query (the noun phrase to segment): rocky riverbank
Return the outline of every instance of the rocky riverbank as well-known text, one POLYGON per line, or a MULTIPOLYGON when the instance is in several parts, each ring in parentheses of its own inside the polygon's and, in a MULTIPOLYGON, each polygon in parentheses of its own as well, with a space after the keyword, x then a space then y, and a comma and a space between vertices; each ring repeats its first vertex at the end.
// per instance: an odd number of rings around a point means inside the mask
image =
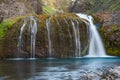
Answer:
POLYGON ((81 72, 80 77, 80 79, 85 80, 120 80, 120 66, 116 66, 112 67, 102 67, 102 69, 98 69, 94 72, 95 71, 89 71, 85 70, 81 72))

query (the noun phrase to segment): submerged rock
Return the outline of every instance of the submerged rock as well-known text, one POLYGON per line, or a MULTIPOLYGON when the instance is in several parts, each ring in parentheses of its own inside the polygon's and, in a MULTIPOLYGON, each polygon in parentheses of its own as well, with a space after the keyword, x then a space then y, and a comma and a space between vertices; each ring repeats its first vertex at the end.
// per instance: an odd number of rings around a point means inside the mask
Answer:
MULTIPOLYGON (((86 53, 89 41, 89 30, 88 25, 84 22, 86 22, 85 20, 81 19, 77 16, 74 14, 62 13, 64 14, 57 14, 50 17, 49 15, 41 15, 34 17, 36 19, 37 23, 37 30, 35 48, 35 56, 38 57, 57 57, 61 58, 66 57, 74 57, 78 56, 79 57, 85 55, 86 53), (80 46, 81 47, 76 47, 76 46, 79 42, 80 46), (77 50, 78 52, 79 53, 75 54, 77 50)), ((9 57, 30 57, 31 49, 31 44, 30 46, 31 40, 29 32, 30 21, 29 17, 25 19, 26 21, 27 19, 27 24, 23 31, 22 40, 22 44, 21 53, 18 53, 18 40, 20 33, 21 26, 23 25, 24 21, 24 20, 20 20, 16 23, 8 30, 6 35, 3 41, 2 45, 2 49, 0 52, 1 56, 6 58, 9 57)))

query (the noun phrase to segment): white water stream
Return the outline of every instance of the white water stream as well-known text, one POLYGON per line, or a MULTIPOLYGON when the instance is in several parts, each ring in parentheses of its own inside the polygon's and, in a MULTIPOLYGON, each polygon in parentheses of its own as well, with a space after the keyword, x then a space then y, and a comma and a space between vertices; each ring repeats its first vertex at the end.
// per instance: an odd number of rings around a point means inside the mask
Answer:
MULTIPOLYGON (((23 43, 23 35, 25 27, 28 27, 30 35, 30 42, 31 40, 30 45, 31 46, 30 50, 31 48, 30 53, 30 58, 35 58, 35 45, 37 30, 37 22, 34 17, 31 16, 29 19, 30 20, 30 24, 31 25, 27 26, 27 19, 25 19, 23 24, 20 30, 20 33, 18 41, 18 55, 19 55, 22 53, 23 49, 22 47, 23 43)), ((18 56, 18 57, 19 57, 20 56, 18 56)))
POLYGON ((78 13, 80 14, 75 14, 78 16, 81 18, 82 18, 88 21, 89 22, 90 32, 90 42, 88 54, 86 57, 106 57, 107 56, 105 50, 100 36, 97 30, 95 25, 94 25, 92 16, 87 16, 89 15, 78 13))

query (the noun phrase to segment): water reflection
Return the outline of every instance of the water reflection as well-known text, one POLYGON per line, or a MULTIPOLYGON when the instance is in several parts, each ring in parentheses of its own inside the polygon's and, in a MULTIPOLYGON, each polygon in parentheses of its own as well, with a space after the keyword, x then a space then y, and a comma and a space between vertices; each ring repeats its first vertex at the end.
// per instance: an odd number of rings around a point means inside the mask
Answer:
POLYGON ((93 73, 98 72, 98 69, 102 69, 105 65, 105 67, 109 67, 117 65, 120 65, 120 59, 118 58, 93 58, 95 59, 87 58, 82 58, 80 59, 45 59, 29 60, 1 60, 0 63, 0 80, 75 80, 80 79, 80 76, 86 74, 86 73, 90 73, 90 76, 93 73))

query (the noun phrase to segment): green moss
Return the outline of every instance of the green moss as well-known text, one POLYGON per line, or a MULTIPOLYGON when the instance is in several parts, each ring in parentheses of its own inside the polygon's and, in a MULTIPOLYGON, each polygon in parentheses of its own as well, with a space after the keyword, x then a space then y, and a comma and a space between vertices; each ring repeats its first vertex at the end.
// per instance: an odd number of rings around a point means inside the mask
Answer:
POLYGON ((3 21, 0 25, 0 38, 4 37, 4 36, 6 32, 16 21, 17 20, 10 20, 8 21, 3 21))
POLYGON ((4 21, 0 24, 0 38, 4 37, 4 36, 6 32, 15 22, 11 22, 10 20, 10 22, 4 21))
POLYGON ((41 7, 43 8, 43 13, 48 14, 55 14, 56 11, 53 9, 45 5, 46 6, 41 7))
POLYGON ((115 56, 120 56, 120 50, 118 48, 114 47, 115 48, 107 48, 107 51, 108 55, 115 56))
POLYGON ((120 31, 120 25, 118 24, 113 24, 111 25, 105 26, 99 29, 101 35, 103 39, 108 56, 109 55, 116 56, 120 56, 120 45, 119 47, 120 43, 120 37, 119 39, 120 31))
POLYGON ((18 16, 7 19, 3 21, 0 25, 0 38, 3 38, 4 37, 7 30, 14 24, 19 20, 28 16, 35 15, 33 16, 37 16, 34 14, 29 14, 22 16, 18 16))
POLYGON ((42 26, 41 27, 41 28, 45 28, 46 26, 46 18, 47 20, 50 16, 51 15, 43 14, 41 15, 39 15, 38 18, 38 25, 42 26))

